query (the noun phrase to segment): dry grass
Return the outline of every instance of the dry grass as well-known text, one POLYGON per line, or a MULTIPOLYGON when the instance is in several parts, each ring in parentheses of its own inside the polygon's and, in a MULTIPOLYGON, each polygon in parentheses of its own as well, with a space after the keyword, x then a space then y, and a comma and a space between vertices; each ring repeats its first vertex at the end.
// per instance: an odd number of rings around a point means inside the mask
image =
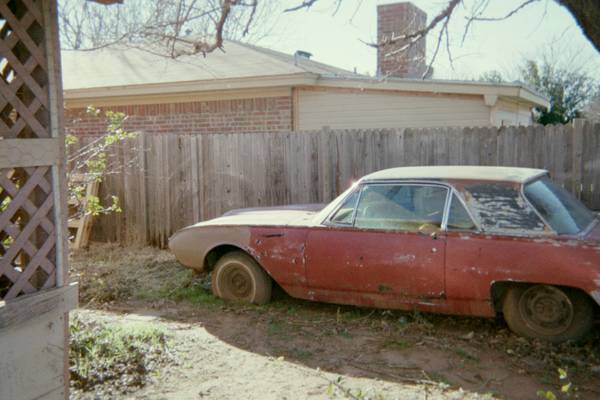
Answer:
POLYGON ((195 276, 193 272, 177 262, 172 254, 167 251, 149 247, 123 247, 113 244, 93 244, 89 250, 72 251, 70 258, 70 275, 72 280, 79 282, 80 302, 83 306, 95 306, 132 300, 156 301, 161 300, 185 301, 197 304, 214 304, 220 302, 211 295, 203 276, 195 276))
MULTIPOLYGON (((545 385, 556 385, 556 368, 567 368, 575 384, 589 393, 600 393, 592 377, 600 376, 600 332, 596 330, 584 343, 555 345, 520 338, 510 333, 503 322, 486 319, 457 317, 332 305, 297 300, 283 295, 264 306, 224 303, 212 296, 206 282, 206 276, 194 276, 192 272, 184 268, 166 251, 150 248, 124 248, 116 245, 94 244, 89 251, 74 252, 71 257, 72 278, 80 282, 81 305, 108 308, 133 300, 132 308, 158 305, 164 310, 161 301, 182 302, 164 313, 166 318, 197 321, 199 313, 207 326, 218 326, 224 318, 235 326, 228 325, 221 334, 236 345, 249 351, 268 345, 268 354, 277 354, 313 367, 327 367, 335 371, 341 359, 353 360, 356 356, 353 341, 369 336, 369 343, 361 345, 361 368, 369 362, 381 362, 377 354, 404 354, 422 348, 442 354, 456 364, 456 371, 444 372, 450 377, 431 378, 437 381, 460 382, 460 374, 469 373, 475 377, 484 363, 493 355, 497 361, 501 374, 516 375, 533 374, 541 381, 535 390, 545 385), (248 337, 248 325, 258 336, 254 339, 248 337)), ((369 373, 385 377, 388 371, 369 367, 369 373)))

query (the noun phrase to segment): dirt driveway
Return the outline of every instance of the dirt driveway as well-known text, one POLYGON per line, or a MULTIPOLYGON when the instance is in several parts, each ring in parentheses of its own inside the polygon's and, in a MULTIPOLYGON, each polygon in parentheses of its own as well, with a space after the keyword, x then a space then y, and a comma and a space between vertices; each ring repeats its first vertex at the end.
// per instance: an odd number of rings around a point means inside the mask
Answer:
MULTIPOLYGON (((296 359, 287 360, 284 356, 269 355, 240 348, 214 335, 213 330, 202 323, 176 322, 163 319, 150 312, 124 314, 85 310, 78 310, 78 317, 122 325, 144 323, 151 323, 167 330, 171 336, 171 346, 178 360, 155 375, 146 387, 121 397, 140 399, 309 399, 336 398, 353 398, 343 393, 348 390, 357 398, 386 399, 484 399, 490 397, 448 388, 446 384, 433 382, 404 384, 389 380, 355 377, 350 374, 337 374, 305 366, 296 359)), ((217 330, 233 328, 231 319, 226 318, 217 330)), ((249 336, 256 336, 258 332, 253 331, 249 336)), ((428 379, 423 375, 422 380, 428 379)))
POLYGON ((81 317, 121 324, 141 322, 163 326, 170 334, 177 361, 155 372, 145 386, 121 397, 147 399, 301 399, 308 398, 389 399, 480 398, 537 399, 540 390, 553 392, 560 398, 600 399, 600 335, 596 335, 583 344, 556 346, 516 337, 500 321, 364 309, 294 300, 281 293, 268 306, 250 306, 223 303, 210 295, 201 278, 192 277, 176 263, 168 253, 152 249, 124 249, 103 246, 73 256, 74 275, 81 281, 82 303, 88 308, 78 312, 81 317), (568 394, 561 394, 561 386, 571 383, 568 394), (558 368, 566 370, 568 376, 560 380, 558 368))

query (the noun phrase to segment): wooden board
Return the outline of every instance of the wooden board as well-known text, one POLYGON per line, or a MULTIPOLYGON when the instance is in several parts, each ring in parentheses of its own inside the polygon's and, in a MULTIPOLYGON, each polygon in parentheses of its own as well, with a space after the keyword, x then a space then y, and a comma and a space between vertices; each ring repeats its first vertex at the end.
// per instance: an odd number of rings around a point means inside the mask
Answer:
POLYGON ((497 165, 547 168, 555 180, 579 196, 592 208, 600 209, 600 140, 600 124, 582 124, 578 125, 556 126, 408 129, 334 130, 324 128, 318 131, 267 133, 188 135, 141 135, 137 140, 144 147, 124 145, 118 151, 124 153, 123 159, 128 160, 138 153, 139 164, 128 167, 126 179, 111 178, 105 182, 103 192, 123 196, 123 214, 116 216, 100 217, 100 239, 166 246, 170 235, 178 229, 202 220, 216 217, 229 210, 238 208, 328 202, 362 175, 384 168, 415 165, 497 165))

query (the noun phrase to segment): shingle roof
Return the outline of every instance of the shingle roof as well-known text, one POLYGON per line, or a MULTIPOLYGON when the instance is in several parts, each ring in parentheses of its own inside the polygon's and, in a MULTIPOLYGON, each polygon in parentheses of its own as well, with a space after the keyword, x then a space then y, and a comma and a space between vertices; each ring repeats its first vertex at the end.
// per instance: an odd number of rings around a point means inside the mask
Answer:
POLYGON ((233 41, 226 41, 223 51, 216 50, 205 57, 200 54, 180 56, 174 59, 135 47, 113 46, 90 51, 82 51, 66 50, 62 51, 63 85, 64 90, 166 83, 223 79, 248 78, 253 77, 302 74, 311 73, 315 74, 341 77, 356 76, 352 72, 304 58, 296 60, 294 56, 268 49, 233 41))

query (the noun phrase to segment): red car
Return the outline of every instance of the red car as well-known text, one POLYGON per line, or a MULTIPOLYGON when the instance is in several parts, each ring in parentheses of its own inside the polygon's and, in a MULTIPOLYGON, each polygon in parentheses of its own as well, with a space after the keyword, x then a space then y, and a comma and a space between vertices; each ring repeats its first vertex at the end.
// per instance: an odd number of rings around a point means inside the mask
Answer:
POLYGON ((600 226, 590 210, 549 179, 547 171, 535 169, 461 166, 389 168, 365 176, 324 208, 305 206, 236 210, 217 218, 184 228, 171 237, 169 247, 181 263, 196 270, 212 271, 212 290, 217 297, 263 304, 270 300, 272 279, 291 296, 308 300, 382 308, 489 317, 502 313, 510 328, 518 334, 556 342, 580 339, 591 330, 600 302, 600 226))

